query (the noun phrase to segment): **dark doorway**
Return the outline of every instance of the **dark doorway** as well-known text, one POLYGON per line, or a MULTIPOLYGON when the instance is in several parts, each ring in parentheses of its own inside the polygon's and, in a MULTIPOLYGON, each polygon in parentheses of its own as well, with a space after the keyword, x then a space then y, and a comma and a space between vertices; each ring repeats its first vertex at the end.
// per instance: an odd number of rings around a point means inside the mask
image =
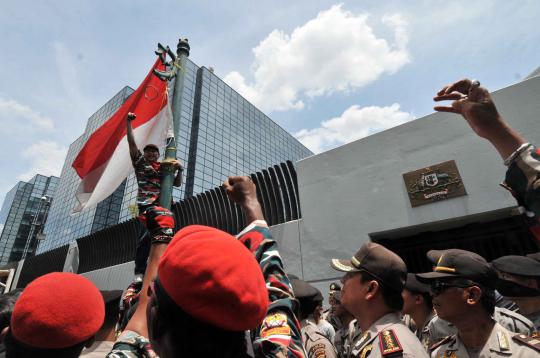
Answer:
POLYGON ((372 237, 373 241, 379 243, 400 255, 407 265, 409 272, 422 272, 431 271, 432 267, 426 257, 426 252, 432 249, 442 249, 457 248, 475 252, 490 261, 501 256, 510 255, 522 255, 539 251, 539 247, 519 216, 515 216, 496 220, 478 223, 471 223, 455 228, 438 231, 428 231, 408 236, 402 236, 398 238, 385 238, 383 234, 372 237))

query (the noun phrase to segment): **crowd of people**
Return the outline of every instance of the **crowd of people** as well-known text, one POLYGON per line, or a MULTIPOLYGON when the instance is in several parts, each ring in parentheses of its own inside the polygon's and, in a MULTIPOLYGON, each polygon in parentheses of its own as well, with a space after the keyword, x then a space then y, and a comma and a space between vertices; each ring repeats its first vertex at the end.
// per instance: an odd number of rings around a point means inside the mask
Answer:
MULTIPOLYGON (((408 273, 405 262, 395 253, 376 243, 363 243, 353 257, 332 259, 328 264, 343 276, 329 287, 329 310, 323 311, 324 301, 322 292, 308 282, 286 272, 257 198, 255 185, 249 177, 233 176, 225 181, 224 188, 230 199, 241 207, 249 225, 236 237, 212 227, 196 225, 186 227, 174 233, 174 217, 160 200, 162 170, 158 147, 148 144, 142 152, 137 148, 130 124, 135 115, 128 115, 127 128, 130 151, 139 186, 138 202, 141 221, 145 223, 148 234, 144 248, 145 266, 128 290, 101 292, 86 278, 72 273, 51 273, 37 278, 23 290, 0 296, 0 339, 3 343, 3 356, 10 357, 105 357, 112 358, 235 357, 538 357, 540 351, 540 253, 523 256, 503 256, 489 262, 476 253, 458 249, 427 251, 427 258, 432 264, 432 272, 408 273)), ((507 166, 505 185, 512 193, 525 213, 524 218, 538 244, 540 236, 540 152, 507 124, 498 112, 488 91, 477 82, 465 79, 444 87, 435 97, 435 101, 453 101, 450 106, 436 106, 434 110, 460 114, 477 134, 491 142, 507 166)), ((170 161, 175 185, 181 185, 183 168, 179 161, 170 161)))

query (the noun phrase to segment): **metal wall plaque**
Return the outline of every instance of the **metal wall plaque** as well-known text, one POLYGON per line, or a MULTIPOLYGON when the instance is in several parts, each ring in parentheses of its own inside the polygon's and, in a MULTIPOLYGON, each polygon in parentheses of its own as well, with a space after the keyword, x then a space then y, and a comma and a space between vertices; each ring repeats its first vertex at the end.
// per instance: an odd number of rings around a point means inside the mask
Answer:
POLYGON ((451 160, 414 171, 402 174, 403 176, 408 194, 412 207, 428 204, 435 201, 445 200, 451 198, 467 195, 465 188, 458 170, 455 161, 451 160))

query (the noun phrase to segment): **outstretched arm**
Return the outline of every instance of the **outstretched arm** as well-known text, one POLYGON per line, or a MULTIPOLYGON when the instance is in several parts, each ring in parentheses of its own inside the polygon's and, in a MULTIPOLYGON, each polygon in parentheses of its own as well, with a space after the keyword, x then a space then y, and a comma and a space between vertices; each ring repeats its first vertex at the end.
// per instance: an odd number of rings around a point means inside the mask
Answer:
POLYGON ((486 88, 480 86, 479 82, 468 79, 464 79, 446 86, 441 89, 434 98, 434 101, 439 101, 452 100, 451 106, 443 106, 439 105, 434 107, 435 110, 441 112, 450 112, 462 115, 477 135, 490 141, 504 160, 511 156, 521 145, 525 143, 525 139, 508 125, 498 112, 490 94, 486 88))
POLYGON ((435 101, 453 100, 450 106, 434 106, 435 111, 456 113, 462 115, 474 131, 481 137, 490 141, 503 159, 508 168, 503 186, 510 191, 517 201, 524 214, 524 218, 531 232, 540 244, 540 150, 525 141, 521 135, 510 127, 500 115, 487 89, 481 87, 478 81, 463 79, 441 89, 434 98, 435 101))
POLYGON ((250 225, 239 234, 239 240, 253 253, 259 264, 267 285, 270 302, 265 319, 256 329, 251 332, 255 357, 279 357, 300 358, 307 357, 302 342, 299 323, 295 314, 297 304, 288 277, 285 273, 276 242, 274 241, 265 221, 262 210, 257 198, 255 185, 249 177, 237 177, 228 177, 223 186, 230 199, 242 207, 247 221, 250 225))
POLYGON ((133 160, 137 158, 139 151, 139 150, 136 144, 131 123, 132 121, 136 119, 136 114, 129 112, 126 119, 127 131, 127 138, 129 146, 130 155, 133 160))

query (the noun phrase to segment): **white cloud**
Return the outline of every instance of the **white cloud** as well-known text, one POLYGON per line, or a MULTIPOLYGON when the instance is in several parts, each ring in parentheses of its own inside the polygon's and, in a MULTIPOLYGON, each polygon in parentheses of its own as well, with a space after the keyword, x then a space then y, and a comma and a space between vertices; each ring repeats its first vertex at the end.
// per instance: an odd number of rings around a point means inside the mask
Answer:
POLYGON ((0 97, 0 122, 5 130, 14 127, 12 126, 28 125, 36 129, 45 130, 54 130, 54 122, 51 118, 44 116, 30 107, 14 100, 0 97))
POLYGON ((60 176, 61 170, 65 160, 67 152, 67 148, 60 145, 56 142, 52 141, 39 141, 29 146, 21 152, 21 156, 29 161, 29 165, 30 169, 26 172, 18 176, 18 179, 26 181, 32 178, 36 174, 41 174, 47 176, 53 175, 60 176))
POLYGON ((345 110, 340 117, 333 118, 327 121, 323 121, 320 127, 312 129, 303 129, 295 134, 298 140, 316 153, 336 147, 398 125, 416 118, 409 113, 401 111, 399 104, 395 103, 390 106, 380 107, 376 106, 362 107, 354 105, 345 110))
POLYGON ((393 42, 389 43, 386 39, 377 37, 367 22, 368 14, 354 14, 343 9, 341 5, 334 5, 330 9, 320 12, 316 18, 293 30, 290 35, 280 30, 273 31, 253 49, 255 58, 252 67, 254 82, 249 84, 241 73, 232 72, 225 76, 225 81, 257 106, 266 111, 297 109, 303 109, 305 99, 338 91, 348 91, 369 84, 385 73, 393 73, 410 61, 407 45, 408 39, 406 21, 400 14, 384 15, 381 21, 393 31, 393 42))

